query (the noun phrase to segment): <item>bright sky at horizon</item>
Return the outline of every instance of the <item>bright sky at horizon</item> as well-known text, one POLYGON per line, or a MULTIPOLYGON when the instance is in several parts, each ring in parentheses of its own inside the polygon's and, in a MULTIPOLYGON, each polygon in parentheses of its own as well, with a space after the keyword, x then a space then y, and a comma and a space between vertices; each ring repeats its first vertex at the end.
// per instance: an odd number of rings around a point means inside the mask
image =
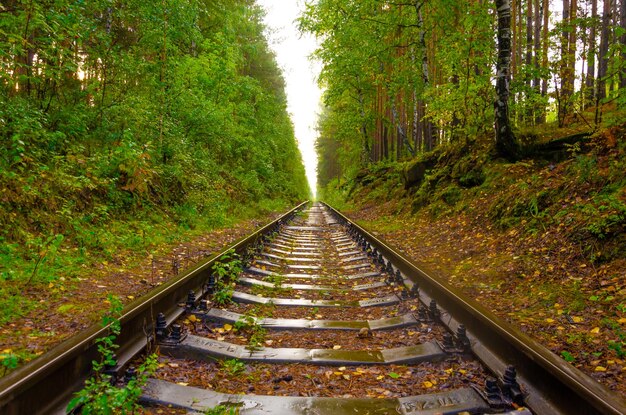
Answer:
POLYGON ((294 125, 295 133, 305 166, 308 181, 314 196, 316 192, 317 174, 317 156, 314 146, 317 133, 315 129, 319 112, 319 106, 321 98, 321 91, 317 83, 316 78, 320 70, 320 65, 308 59, 317 46, 316 38, 309 35, 300 35, 295 21, 304 7, 304 0, 260 0, 256 2, 266 10, 265 24, 269 29, 267 34, 270 46, 276 55, 279 66, 282 70, 286 83, 286 90, 288 101, 288 110, 294 125))

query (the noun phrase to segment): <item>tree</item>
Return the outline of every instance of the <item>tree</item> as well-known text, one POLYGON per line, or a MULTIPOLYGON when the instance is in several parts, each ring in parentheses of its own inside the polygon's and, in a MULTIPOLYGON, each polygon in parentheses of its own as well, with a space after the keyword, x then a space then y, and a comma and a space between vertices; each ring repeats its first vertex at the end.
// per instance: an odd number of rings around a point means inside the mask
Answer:
POLYGON ((509 107, 508 103, 509 95, 511 44, 511 10, 509 0, 495 0, 497 12, 498 26, 497 36, 498 50, 498 56, 496 68, 496 92, 497 98, 494 105, 495 111, 495 139, 496 149, 499 155, 509 160, 516 160, 519 156, 519 146, 512 131, 509 118, 509 107))

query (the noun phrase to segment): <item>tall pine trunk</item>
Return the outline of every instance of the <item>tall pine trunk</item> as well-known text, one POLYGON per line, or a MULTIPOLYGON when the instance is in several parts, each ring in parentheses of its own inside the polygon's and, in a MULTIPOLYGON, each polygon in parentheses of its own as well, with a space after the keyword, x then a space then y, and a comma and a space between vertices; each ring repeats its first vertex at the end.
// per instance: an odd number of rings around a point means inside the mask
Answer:
POLYGON ((495 0, 497 10, 498 28, 497 32, 498 56, 496 70, 496 93, 497 97, 494 104, 495 114, 495 141, 496 149, 499 155, 511 161, 516 160, 519 156, 519 147, 511 128, 509 117, 509 107, 508 103, 509 97, 510 68, 511 56, 511 9, 509 0, 495 0))
POLYGON ((596 55, 596 29, 597 7, 597 0, 591 0, 591 15, 592 21, 589 30, 588 45, 587 68, 587 73, 585 79, 585 86, 586 90, 585 94, 586 102, 590 103, 594 101, 596 94, 595 85, 596 55))
POLYGON ((608 65, 609 57, 608 50, 610 33, 610 29, 609 27, 611 18, 612 4, 613 0, 603 0, 603 11, 601 28, 601 36, 599 52, 599 58, 598 73, 597 86, 596 101, 597 103, 605 98, 606 98, 606 78, 608 70, 608 65))
MULTIPOLYGON (((623 65, 626 60, 626 0, 622 0, 620 3, 619 16, 619 26, 622 30, 622 34, 619 38, 619 42, 622 46, 621 59, 623 65)), ((626 73, 624 73, 624 69, 621 69, 619 73, 619 89, 626 88, 626 73)))

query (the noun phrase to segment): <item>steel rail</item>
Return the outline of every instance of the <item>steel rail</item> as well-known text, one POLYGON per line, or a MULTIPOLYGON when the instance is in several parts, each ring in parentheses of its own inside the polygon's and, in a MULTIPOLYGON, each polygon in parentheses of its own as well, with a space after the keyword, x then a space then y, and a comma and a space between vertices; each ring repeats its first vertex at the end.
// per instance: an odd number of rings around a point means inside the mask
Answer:
MULTIPOLYGON (((61 413, 74 392, 80 389, 91 371, 92 361, 98 359, 96 339, 107 335, 107 329, 99 325, 94 325, 57 346, 33 361, 0 379, 0 413, 4 415, 42 414, 61 413)), ((154 289, 125 307, 121 319, 121 335, 116 339, 121 348, 117 349, 118 370, 144 349, 151 339, 156 315, 162 311, 167 317, 168 321, 172 321, 185 311, 178 304, 185 301, 190 290, 200 294, 210 272, 212 265, 225 253, 233 249, 240 254, 245 254, 247 249, 282 222, 287 220, 308 202, 303 202, 277 219, 248 236, 241 239, 227 249, 183 272, 177 277, 154 289)))
POLYGON ((408 278, 419 286, 422 301, 433 299, 443 308, 442 321, 455 331, 460 323, 466 326, 472 346, 472 350, 483 363, 495 373, 502 373, 506 366, 513 365, 517 370, 519 382, 527 392, 526 403, 536 414, 543 415, 566 414, 626 415, 626 400, 622 398, 576 368, 565 362, 545 347, 500 318, 474 300, 469 298, 460 291, 429 272, 422 266, 407 258, 381 239, 376 237, 335 209, 326 204, 339 218, 365 237, 367 241, 408 278))

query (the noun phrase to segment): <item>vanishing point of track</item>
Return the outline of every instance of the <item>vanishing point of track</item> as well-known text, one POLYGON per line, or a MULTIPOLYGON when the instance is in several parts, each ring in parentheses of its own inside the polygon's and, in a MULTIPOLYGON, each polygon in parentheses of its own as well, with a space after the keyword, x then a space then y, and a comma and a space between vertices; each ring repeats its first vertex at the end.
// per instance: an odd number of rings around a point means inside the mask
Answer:
MULTIPOLYGON (((233 287, 227 286, 233 301, 215 302, 220 280, 211 272, 221 253, 127 306, 123 317, 117 367, 111 369, 122 379, 125 370, 146 349, 159 349, 161 367, 147 383, 142 399, 143 405, 201 413, 217 405, 235 406, 240 414, 484 414, 488 413, 549 414, 626 414, 626 402, 443 282, 433 278, 390 247, 324 204, 303 204, 233 246, 245 264, 233 287), (237 367, 237 375, 227 377, 228 363, 237 367), (251 342, 255 334, 261 341, 251 342)), ((90 372, 91 361, 97 358, 95 340, 107 331, 96 326, 61 345, 35 361, 0 380, 0 414, 59 413, 90 372)))

